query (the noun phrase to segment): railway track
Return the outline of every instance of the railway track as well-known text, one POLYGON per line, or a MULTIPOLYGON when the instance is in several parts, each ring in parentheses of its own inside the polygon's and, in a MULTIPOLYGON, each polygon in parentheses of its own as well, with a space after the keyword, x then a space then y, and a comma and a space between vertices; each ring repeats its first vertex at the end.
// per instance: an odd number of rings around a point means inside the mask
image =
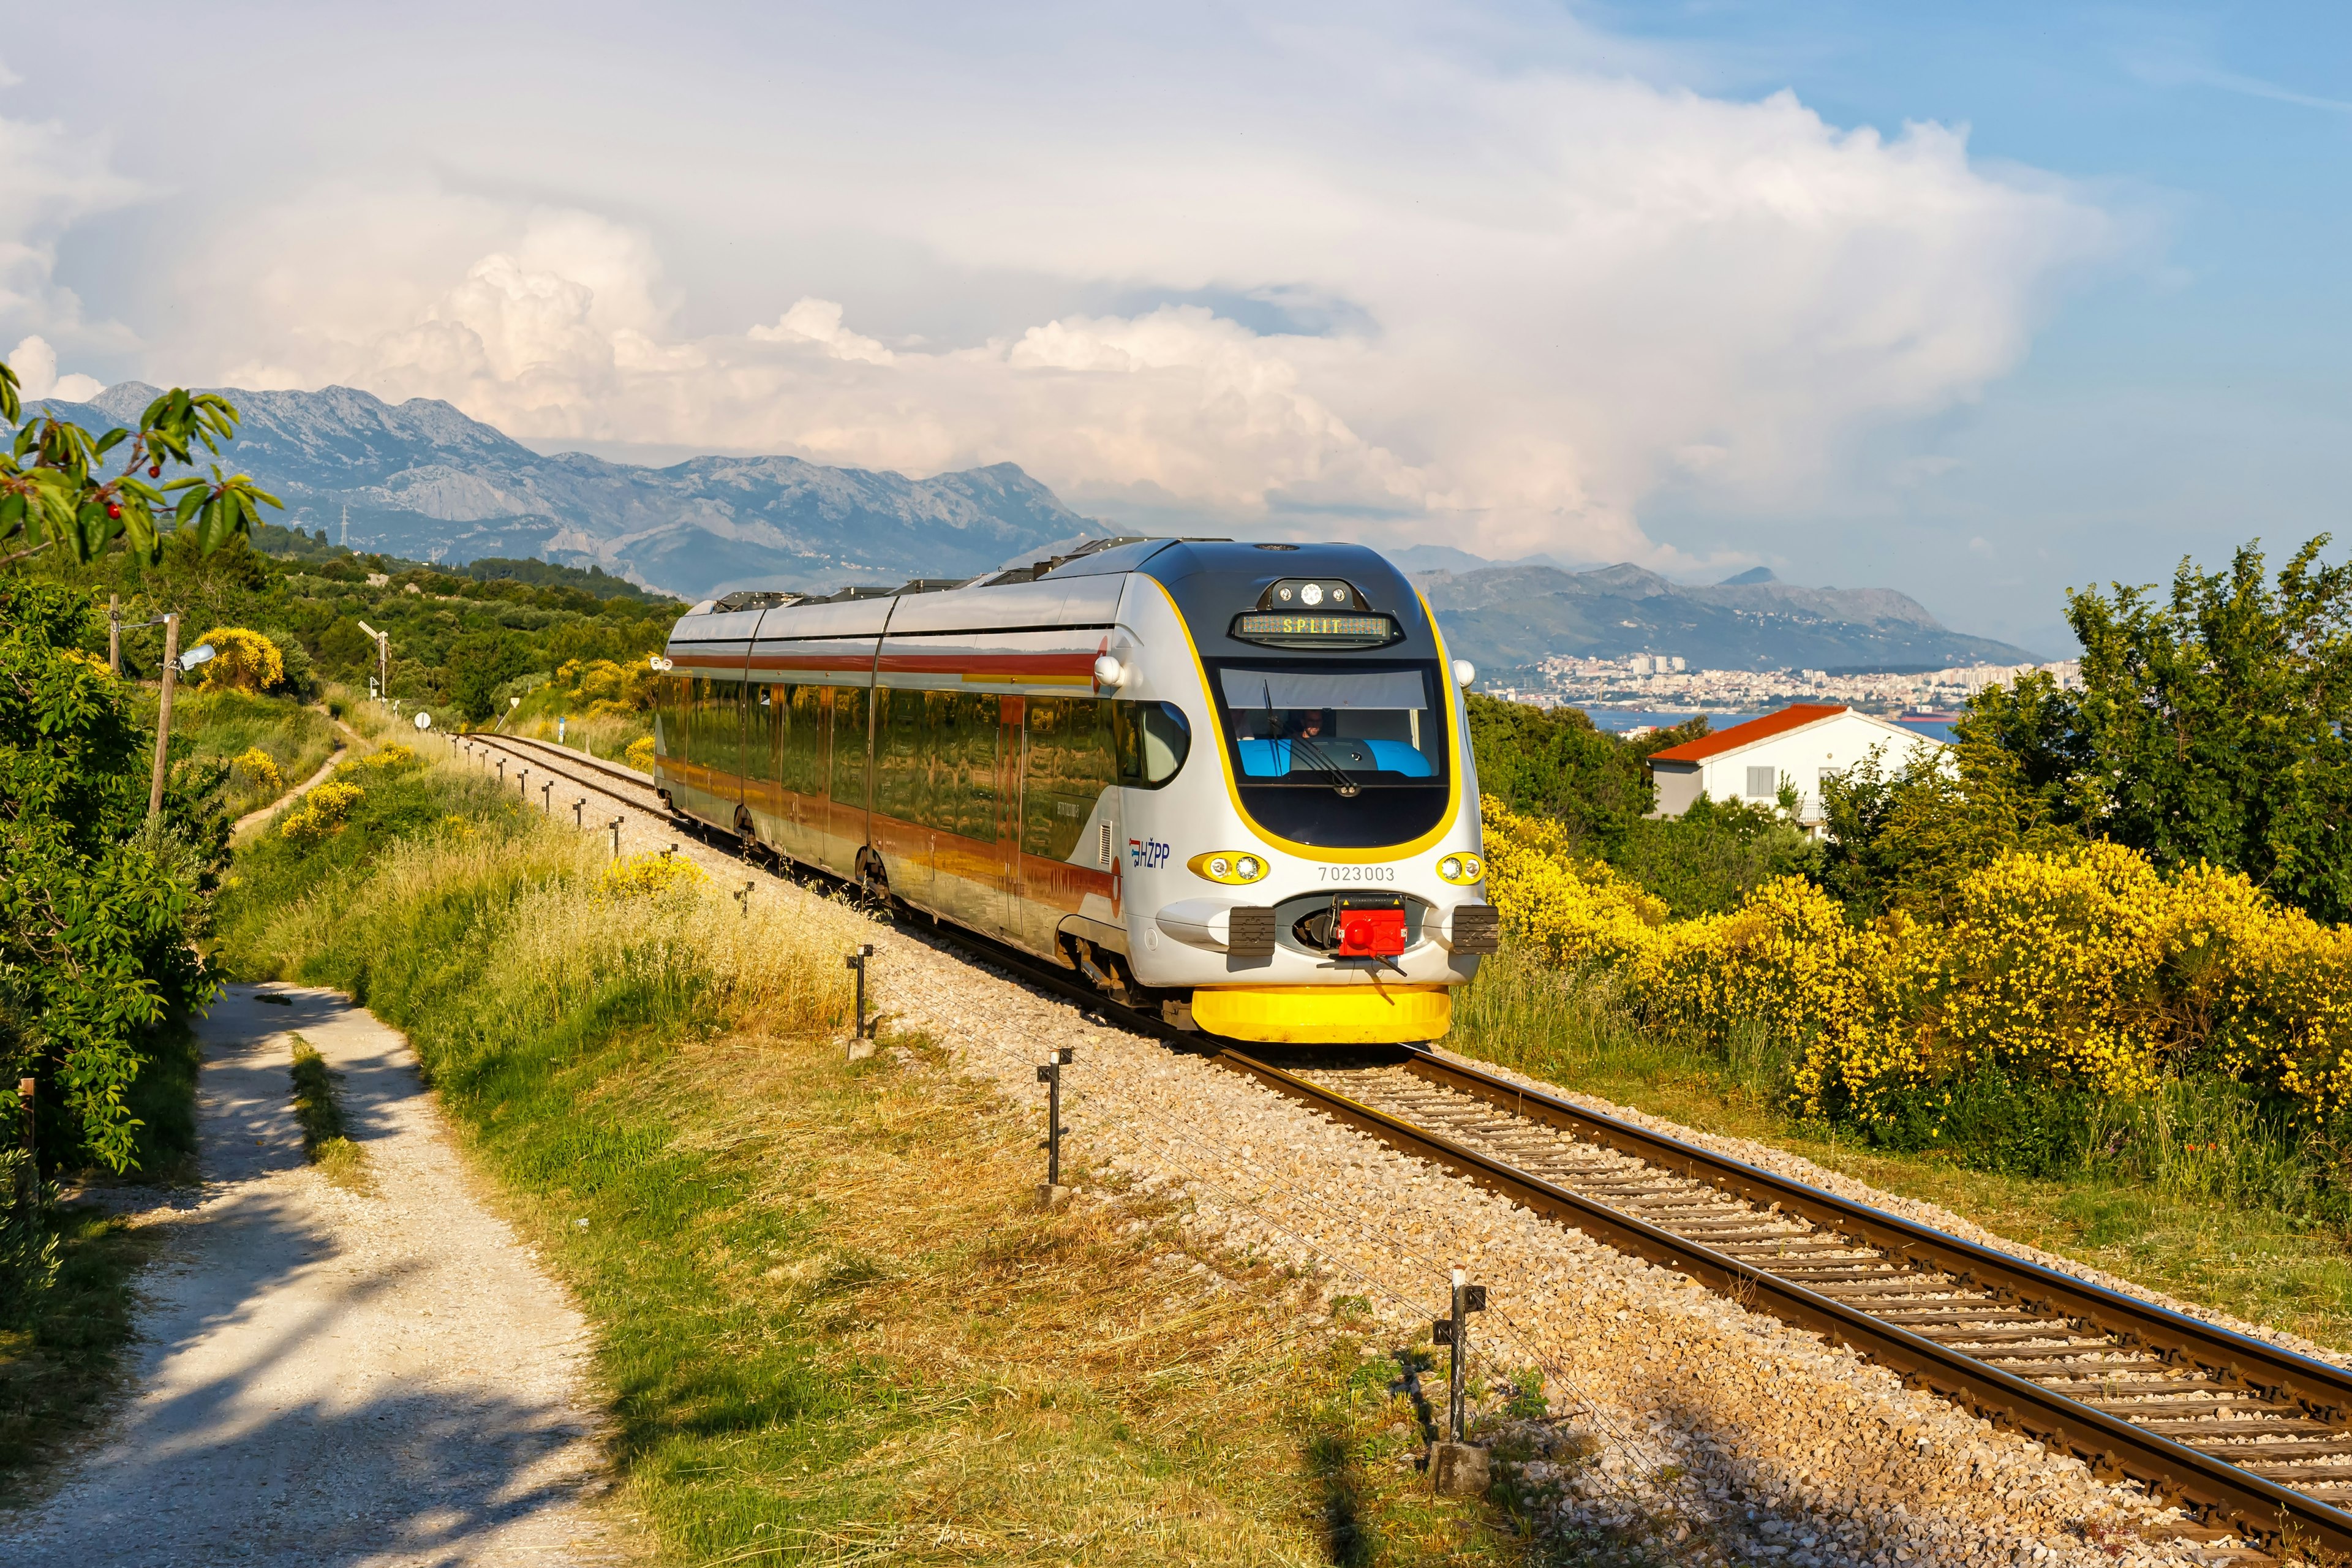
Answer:
POLYGON ((633 809, 653 812, 675 821, 680 820, 668 812, 649 777, 631 770, 552 743, 531 739, 484 733, 462 733, 449 737, 457 744, 518 759, 522 764, 566 780, 633 809))
MULTIPOLYGON (((1863 1354, 2000 1426, 2076 1455, 2106 1479, 2132 1479, 2199 1519, 2182 1531, 2215 1561, 2255 1562, 2295 1548, 2352 1553, 2352 1373, 1573 1104, 1434 1052, 1407 1047, 1277 1060, 1272 1048, 1209 1042, 1108 1000, 1026 953, 940 926, 962 948, 1143 1033, 1211 1053, 1218 1064, 1548 1216, 1863 1354)), ((463 740, 490 746, 623 805, 697 829, 666 809, 645 776, 542 742, 475 734, 463 740)))

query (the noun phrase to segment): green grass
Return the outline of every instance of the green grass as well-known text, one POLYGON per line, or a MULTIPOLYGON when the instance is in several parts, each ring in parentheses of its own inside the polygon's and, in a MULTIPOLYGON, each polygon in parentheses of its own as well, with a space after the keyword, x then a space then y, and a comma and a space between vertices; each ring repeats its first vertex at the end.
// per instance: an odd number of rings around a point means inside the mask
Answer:
POLYGON ((47 1222, 59 1242, 59 1272, 53 1287, 12 1315, 0 1316, 0 1507, 21 1502, 36 1490, 62 1444, 90 1427, 107 1407, 107 1395, 119 1384, 133 1334, 134 1276, 155 1250, 157 1236, 87 1205, 53 1208, 47 1222))
POLYGON ((1168 1205, 1140 1196, 1044 1211, 1034 1204, 1034 1129, 919 1036, 888 1037, 878 1057, 851 1064, 836 1042, 847 1008, 837 932, 805 914, 740 916, 719 891, 676 894, 659 910, 593 891, 594 845, 515 812, 511 801, 456 770, 432 769, 373 785, 346 830, 310 851, 274 838, 247 851, 222 914, 224 956, 245 972, 341 985, 409 1036, 448 1112, 529 1241, 593 1319, 625 1509, 674 1562, 1426 1563, 1521 1560, 1504 1510, 1434 1497, 1408 1464, 1410 1409, 1388 1392, 1397 1363, 1358 1318, 1322 1316, 1305 1280, 1212 1256, 1224 1289, 1200 1277, 1168 1205))
POLYGON ((2006 1237, 2074 1258, 2159 1291, 2352 1350, 2352 1232, 2338 1216, 2336 1194, 2317 1160, 2263 1127, 2244 1098, 2221 1085, 2180 1084, 2149 1105, 2094 1107, 2073 1138, 2070 1169, 2041 1176, 1969 1167, 1955 1151, 1911 1152, 1875 1147, 1784 1110, 1788 1058, 1767 1039, 1746 1038, 1717 1051, 1656 1039, 1632 1023, 1604 978, 1565 974, 1506 949, 1459 999, 1450 1048, 1705 1131, 1770 1143, 1892 1193, 1940 1205, 2006 1237))
MULTIPOLYGON (((257 749, 269 758, 278 779, 247 765, 233 769, 224 801, 232 818, 267 805, 312 775, 340 742, 326 714, 288 698, 260 696, 232 690, 209 691, 200 688, 182 688, 174 696, 173 734, 190 747, 185 755, 227 763, 257 749)), ((155 689, 142 688, 138 695, 141 721, 152 731, 159 698, 155 689)))
POLYGON ((320 1053, 299 1033, 291 1037, 292 1107, 302 1133, 306 1157, 334 1184, 362 1194, 373 1190, 365 1151, 347 1136, 333 1074, 320 1053))

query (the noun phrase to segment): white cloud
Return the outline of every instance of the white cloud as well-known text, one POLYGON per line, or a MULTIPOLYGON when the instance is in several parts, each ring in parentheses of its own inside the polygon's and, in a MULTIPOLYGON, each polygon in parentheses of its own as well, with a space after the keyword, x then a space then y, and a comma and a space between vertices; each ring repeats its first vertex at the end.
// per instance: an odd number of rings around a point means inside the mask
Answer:
POLYGON ((0 331, 34 329, 72 341, 125 342, 128 334, 115 325, 85 323, 79 296, 57 281, 58 241, 75 222, 137 199, 142 187, 111 169, 104 146, 97 142, 71 137, 55 122, 34 123, 0 117, 0 331))
POLYGON ((1831 126, 1789 94, 1732 102, 1578 66, 1578 49, 1490 60, 1354 26, 1234 31, 1154 57, 1151 91, 1129 91, 1133 39, 1076 44, 1049 60, 998 59, 942 79, 937 58, 896 60, 889 71, 821 33, 809 36, 810 75, 741 121, 646 112, 645 176, 622 159, 521 166, 561 131, 463 154, 501 160, 496 179, 339 176, 215 232, 187 263, 177 350, 192 372, 245 384, 360 384, 388 396, 439 395, 521 437, 770 450, 913 471, 1016 460, 1080 506, 1536 552, 1664 560, 1636 523, 1643 498, 1666 479, 1789 509, 1833 476, 1860 432, 1967 401, 2015 364, 2069 275, 2123 243, 2105 212, 2052 181, 1972 165, 1961 131, 1921 123, 1891 136, 1831 126), (848 255, 918 257, 930 298, 962 288, 1026 304, 973 309, 961 336, 890 302, 848 255), (1328 300, 1333 331, 1250 331, 1198 300, 1328 300), (729 203, 724 254, 657 216, 729 203), (726 321, 697 291, 760 301, 726 321))
POLYGON ((82 402, 104 389, 102 383, 87 374, 70 373, 61 376, 58 372, 58 358, 55 349, 40 335, 27 335, 7 354, 7 363, 16 374, 22 396, 26 401, 53 398, 64 402, 82 402))

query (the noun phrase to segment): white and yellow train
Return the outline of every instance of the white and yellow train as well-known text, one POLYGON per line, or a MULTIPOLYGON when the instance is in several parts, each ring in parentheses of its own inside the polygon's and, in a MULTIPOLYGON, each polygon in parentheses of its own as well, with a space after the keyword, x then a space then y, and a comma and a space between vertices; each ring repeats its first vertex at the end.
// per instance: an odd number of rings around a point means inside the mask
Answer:
POLYGON ((1448 660, 1429 609, 1396 568, 1362 547, 1126 538, 959 584, 926 581, 815 597, 753 593, 696 605, 677 622, 659 667, 656 780, 672 808, 796 861, 857 880, 905 905, 1082 973, 1111 998, 1217 1037, 1307 1044, 1427 1042, 1447 1032, 1452 994, 1498 941, 1495 910, 1486 902, 1475 776, 1461 690, 1472 671, 1448 660))

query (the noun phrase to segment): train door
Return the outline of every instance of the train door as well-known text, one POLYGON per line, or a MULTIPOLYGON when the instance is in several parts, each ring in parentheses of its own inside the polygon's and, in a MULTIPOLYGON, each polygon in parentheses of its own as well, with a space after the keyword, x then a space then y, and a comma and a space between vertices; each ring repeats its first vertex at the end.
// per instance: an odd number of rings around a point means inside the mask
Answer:
POLYGON ((824 687, 801 684, 774 687, 774 717, 780 727, 774 749, 779 845, 792 858, 811 864, 822 864, 827 806, 823 736, 824 687))
POLYGON ((1025 700, 1018 695, 999 698, 999 727, 996 754, 995 825, 1001 893, 995 907, 997 921, 992 932, 1011 940, 1019 941, 1024 897, 1021 863, 1021 793, 1025 700))
POLYGON ((719 740, 714 750, 716 802, 711 820, 730 830, 736 827, 745 798, 747 779, 753 770, 747 761, 748 700, 751 693, 749 684, 740 675, 713 682, 719 740))
POLYGON ((870 731, 870 692, 865 685, 829 687, 827 824, 824 837, 824 868, 849 878, 858 874, 857 853, 867 842, 868 766, 870 731))

